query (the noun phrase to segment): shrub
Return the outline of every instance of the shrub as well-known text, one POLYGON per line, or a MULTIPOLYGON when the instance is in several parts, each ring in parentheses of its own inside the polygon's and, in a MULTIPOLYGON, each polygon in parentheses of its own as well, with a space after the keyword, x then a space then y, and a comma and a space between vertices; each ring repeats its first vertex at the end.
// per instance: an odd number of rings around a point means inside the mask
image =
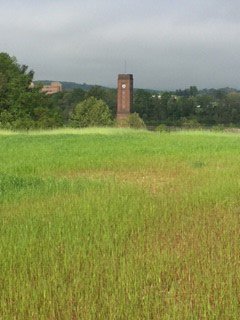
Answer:
POLYGON ((141 119, 138 113, 131 113, 127 118, 120 121, 118 121, 118 125, 122 127, 128 127, 138 129, 145 129, 146 127, 145 123, 144 123, 143 119, 141 119))
POLYGON ((7 129, 11 129, 12 125, 12 121, 14 120, 12 114, 7 111, 8 110, 2 110, 4 111, 0 112, 0 128, 7 129))
POLYGON ((199 129, 201 128, 201 124, 195 119, 184 119, 182 123, 182 127, 186 129, 199 129))
POLYGON ((219 125, 212 126, 211 129, 213 131, 224 131, 225 130, 225 126, 222 124, 217 124, 219 125))
POLYGON ((26 117, 18 118, 12 122, 11 129, 14 130, 27 130, 34 129, 36 127, 36 123, 28 116, 24 116, 26 117))
POLYGON ((155 131, 160 132, 170 132, 170 128, 164 124, 162 124, 158 125, 155 129, 155 131))
POLYGON ((77 105, 74 110, 70 116, 70 125, 73 127, 81 127, 79 128, 94 126, 108 126, 112 124, 111 114, 109 108, 106 103, 102 100, 101 99, 99 100, 93 97, 90 97, 77 105))

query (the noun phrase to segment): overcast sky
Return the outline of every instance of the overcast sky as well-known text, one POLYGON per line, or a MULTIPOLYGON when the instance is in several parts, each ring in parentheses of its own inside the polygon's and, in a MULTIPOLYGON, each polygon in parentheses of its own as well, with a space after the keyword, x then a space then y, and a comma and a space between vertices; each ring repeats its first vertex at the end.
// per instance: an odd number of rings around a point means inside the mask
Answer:
POLYGON ((124 60, 127 60, 127 73, 133 73, 135 81, 135 87, 161 89, 172 89, 185 88, 193 84, 200 88, 221 87, 229 86, 240 88, 240 0, 234 0, 102 0, 13 0, 7 1, 0 0, 0 51, 7 52, 12 56, 16 56, 20 64, 26 64, 35 71, 35 79, 43 79, 92 83, 115 87, 117 74, 124 72, 124 60))

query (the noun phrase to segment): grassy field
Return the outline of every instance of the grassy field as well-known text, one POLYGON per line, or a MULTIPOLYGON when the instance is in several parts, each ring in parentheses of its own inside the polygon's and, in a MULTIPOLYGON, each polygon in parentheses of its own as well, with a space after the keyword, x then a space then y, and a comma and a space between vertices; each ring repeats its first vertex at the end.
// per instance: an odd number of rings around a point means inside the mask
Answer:
POLYGON ((240 135, 235 134, 200 132, 157 133, 123 129, 87 129, 83 130, 63 130, 27 133, 0 132, 0 320, 61 319, 150 319, 239 319, 240 313, 240 155, 240 135))

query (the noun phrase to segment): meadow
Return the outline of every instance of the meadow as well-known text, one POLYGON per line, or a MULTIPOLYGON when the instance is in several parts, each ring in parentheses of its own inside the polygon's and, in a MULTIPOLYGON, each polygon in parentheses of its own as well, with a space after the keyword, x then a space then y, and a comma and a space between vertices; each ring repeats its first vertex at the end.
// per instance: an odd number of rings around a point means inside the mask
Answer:
POLYGON ((239 220, 240 208, 240 135, 232 133, 186 132, 159 133, 126 129, 95 129, 63 130, 22 133, 0 131, 0 320, 61 319, 124 319, 240 319, 240 245, 239 220))

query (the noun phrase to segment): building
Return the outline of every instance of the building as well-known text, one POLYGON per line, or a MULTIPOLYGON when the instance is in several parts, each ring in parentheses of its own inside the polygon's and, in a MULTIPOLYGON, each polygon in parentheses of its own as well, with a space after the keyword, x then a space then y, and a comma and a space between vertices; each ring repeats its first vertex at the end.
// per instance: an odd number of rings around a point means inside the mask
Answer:
POLYGON ((62 84, 59 82, 53 82, 49 85, 45 85, 42 87, 41 92, 45 93, 49 95, 60 92, 62 92, 62 84))
POLYGON ((131 111, 132 106, 133 102, 133 75, 131 74, 119 74, 118 77, 118 83, 117 104, 117 119, 120 120, 127 118, 131 111))

